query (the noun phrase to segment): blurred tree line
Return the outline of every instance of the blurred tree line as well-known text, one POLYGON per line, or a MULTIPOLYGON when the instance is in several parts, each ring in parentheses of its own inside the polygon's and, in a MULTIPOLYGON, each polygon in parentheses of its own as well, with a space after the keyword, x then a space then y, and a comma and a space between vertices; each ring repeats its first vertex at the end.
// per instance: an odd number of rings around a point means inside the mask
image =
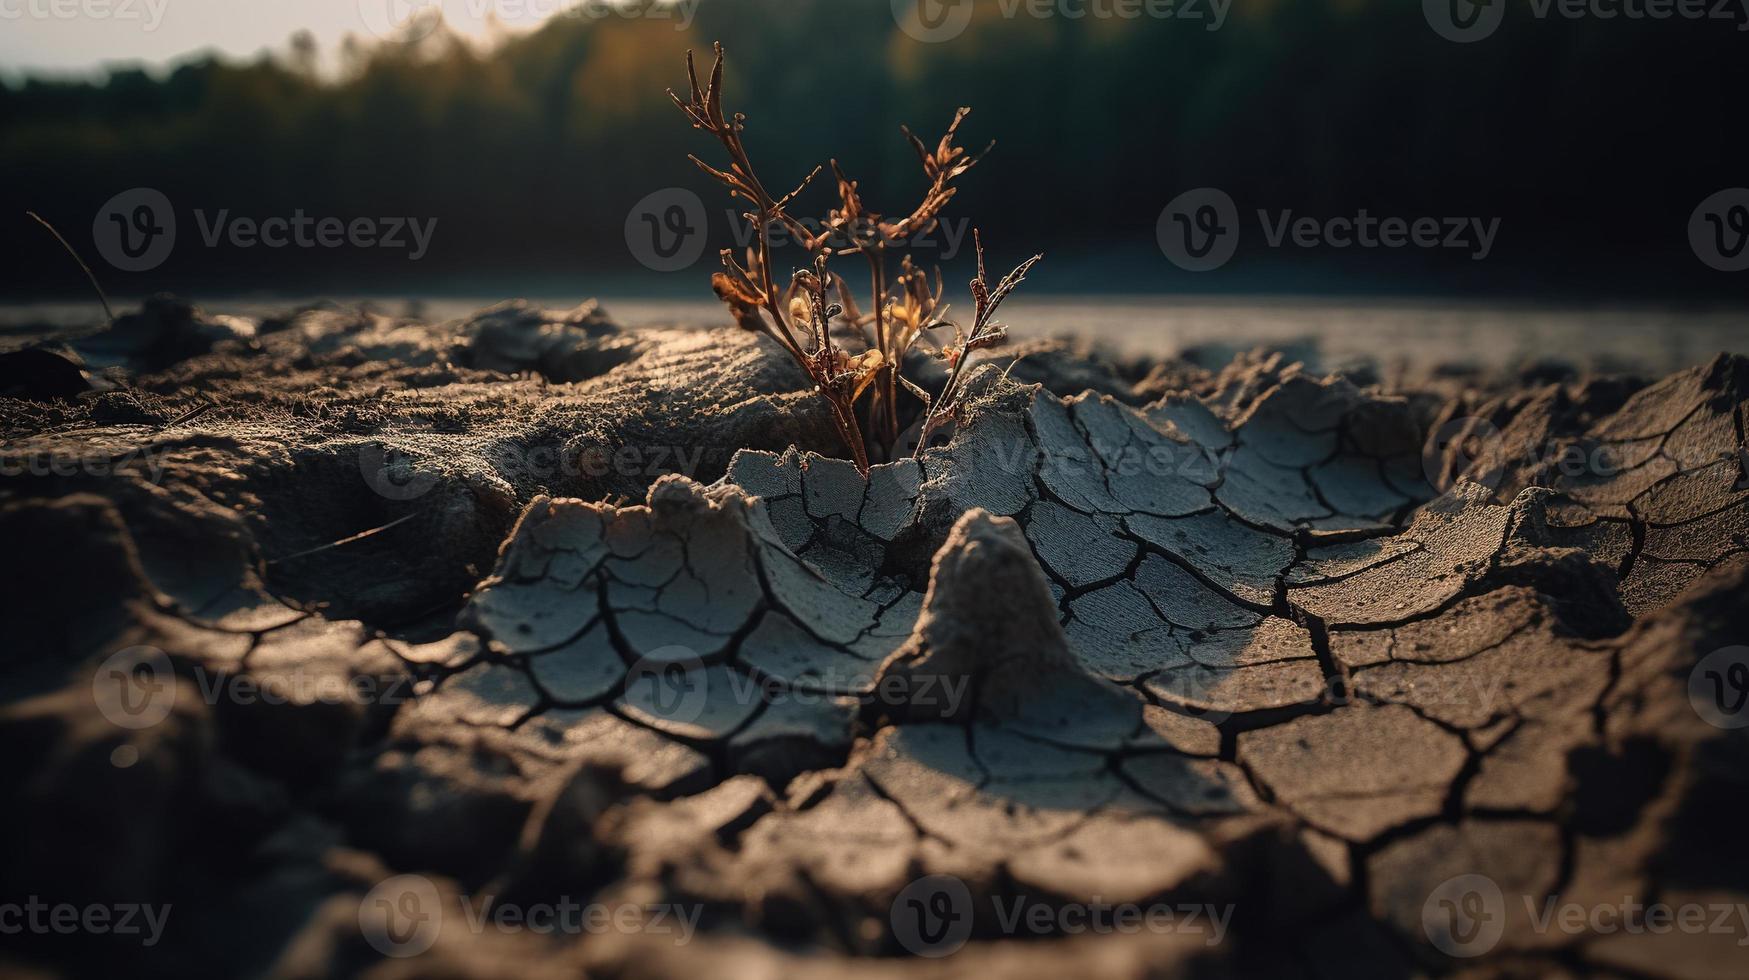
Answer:
MULTIPOLYGON (((728 108, 748 113, 749 144, 768 184, 787 186, 833 155, 860 181, 872 206, 907 210, 923 182, 899 124, 933 142, 958 104, 974 106, 962 143, 999 142, 949 212, 976 220, 999 265, 1039 248, 1053 256, 1037 277, 1044 289, 1158 290, 1346 289, 1715 298, 1743 285, 1698 263, 1687 246, 1687 216, 1712 191, 1749 183, 1740 100, 1749 87, 1749 35, 1722 21, 1537 20, 1516 0, 1496 36, 1468 45, 1442 40, 1410 0, 1237 0, 1219 31, 1206 21, 1006 16, 1004 0, 977 0, 971 27, 948 43, 921 44, 897 29, 889 0, 704 0, 688 30, 666 17, 563 18, 485 51, 438 32, 415 43, 349 44, 323 73, 307 38, 252 64, 202 60, 161 72, 114 70, 103 80, 28 79, 0 89, 0 171, 6 175, 7 296, 78 295, 79 273, 21 212, 28 207, 56 222, 118 294, 155 289, 491 293, 612 287, 702 290, 710 254, 728 239, 724 200, 684 155, 722 162, 708 137, 690 130, 663 90, 683 85, 682 52, 720 39, 729 49, 728 108), (1266 250, 1253 216, 1235 263, 1202 277, 1177 272, 1153 244, 1160 208, 1178 192, 1203 185, 1227 190, 1245 215, 1291 208, 1295 214, 1500 217, 1499 244, 1482 264, 1459 252, 1266 250), (192 211, 238 216, 437 217, 431 253, 418 264, 391 250, 204 248, 192 211), (628 254, 622 231, 632 203, 668 185, 696 189, 711 209, 713 244, 698 269, 665 277, 645 273, 628 254), (136 275, 103 268, 91 250, 93 215, 114 193, 140 185, 162 190, 178 208, 179 246, 165 266, 136 275)), ((820 180, 806 198, 822 214, 830 205, 831 183, 820 180)))

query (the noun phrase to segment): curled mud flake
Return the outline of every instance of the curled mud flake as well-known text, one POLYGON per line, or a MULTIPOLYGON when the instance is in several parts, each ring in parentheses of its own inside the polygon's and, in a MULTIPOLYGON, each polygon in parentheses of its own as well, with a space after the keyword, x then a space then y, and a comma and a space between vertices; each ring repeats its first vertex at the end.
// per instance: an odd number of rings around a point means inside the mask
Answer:
POLYGON ((607 525, 607 539, 613 552, 603 564, 614 580, 628 585, 655 590, 662 588, 681 574, 686 556, 680 540, 665 529, 658 529, 652 515, 636 510, 607 525))
POLYGON ((1086 670, 1120 683, 1128 683, 1163 666, 1185 663, 1187 638, 1179 634, 1132 583, 1121 581, 1070 600, 1069 617, 1063 628, 1076 658, 1086 670))
POLYGON ((817 527, 807 515, 801 497, 797 495, 767 501, 765 511, 776 540, 792 550, 801 553, 817 532, 817 527))
POLYGON ((1636 560, 1631 572, 1621 581, 1620 592, 1623 605, 1632 614, 1639 617, 1649 616, 1669 606, 1694 582, 1696 575, 1704 570, 1701 566, 1691 563, 1672 563, 1651 559, 1636 560))
POLYGON ((779 610, 787 613, 811 633, 826 642, 841 645, 852 644, 872 628, 880 611, 876 604, 859 596, 846 593, 811 566, 785 552, 763 552, 759 564, 766 578, 770 602, 779 610))
POLYGON ((1296 469, 1315 465, 1331 458, 1336 452, 1339 428, 1344 414, 1358 399, 1358 393, 1346 382, 1322 383, 1300 376, 1285 381, 1259 400, 1234 428, 1241 447, 1252 449, 1274 465, 1296 469))
POLYGON ((1150 452, 1138 459, 1127 459, 1120 462, 1117 469, 1106 471, 1109 483, 1123 513, 1137 513, 1170 516, 1183 516, 1205 508, 1209 499, 1207 489, 1175 475, 1171 469, 1172 454, 1150 452))
POLYGON ((1354 671, 1391 660, 1414 664, 1441 664, 1468 659, 1500 645, 1522 633, 1540 626, 1537 635, 1547 636, 1548 609, 1532 589, 1512 585, 1463 600, 1439 616, 1384 630, 1337 630, 1330 635, 1331 648, 1337 663, 1354 671))
POLYGON ((1259 615, 1235 604, 1174 563, 1155 555, 1148 555, 1135 571, 1134 584, 1168 622, 1192 633, 1256 625, 1259 615))
POLYGON ((1073 423, 1081 433, 1090 451, 1090 458, 1108 472, 1116 471, 1123 457, 1132 447, 1136 432, 1126 421, 1126 407, 1111 399, 1087 393, 1070 399, 1066 402, 1073 423))
POLYGON ((870 594, 876 585, 879 570, 884 562, 885 548, 858 527, 839 517, 833 516, 826 519, 823 526, 817 527, 808 546, 797 551, 798 556, 840 589, 849 594, 873 598, 870 594))
POLYGON ((1397 541, 1379 545, 1341 546, 1336 554, 1312 566, 1313 580, 1304 573, 1289 576, 1288 600, 1335 626, 1387 624, 1426 615, 1458 597, 1467 586, 1490 568, 1504 546, 1511 508, 1486 503, 1486 488, 1463 483, 1458 491, 1425 507, 1397 541))
POLYGON ((1668 456, 1659 455, 1636 467, 1617 473, 1585 473, 1569 478, 1564 476, 1553 482, 1573 500, 1607 513, 1621 513, 1653 490, 1679 473, 1679 464, 1668 456))
POLYGON ((1313 466, 1308 473, 1319 498, 1329 503, 1350 527, 1365 527, 1370 522, 1381 524, 1391 515, 1411 503, 1409 498, 1396 490, 1384 479, 1378 461, 1362 457, 1345 456, 1313 466))
POLYGON ((848 647, 854 654, 879 662, 884 661, 910 637, 922 612, 925 593, 905 591, 892 596, 878 613, 875 626, 848 647))
MULTIPOLYGON (((1712 460, 1735 456, 1742 447, 1736 419, 1729 400, 1715 399, 1705 403, 1692 415, 1675 428, 1662 443, 1662 454, 1682 464, 1683 469, 1691 469, 1712 460)), ((1594 450, 1594 454, 1586 457, 1587 462, 1596 460, 1596 468, 1607 471, 1620 465, 1604 446, 1594 450)))
POLYGON ((1714 565, 1729 555, 1749 550, 1749 500, 1745 500, 1714 513, 1674 527, 1654 527, 1647 529, 1641 556, 1660 561, 1689 563, 1701 566, 1714 565))
MULTIPOLYGON (((712 498, 695 485, 673 477, 652 488, 647 507, 597 509, 573 502, 537 501, 519 523, 498 576, 472 597, 465 621, 515 652, 540 652, 570 642, 595 625, 604 605, 612 626, 638 655, 678 645, 701 657, 718 655, 764 599, 750 552, 749 498, 727 495, 712 498), (524 557, 536 549, 551 555, 590 551, 602 540, 610 552, 580 581, 574 581, 569 564, 557 581, 544 577, 509 581, 508 570, 525 568, 524 557), (600 515, 600 525, 593 519, 569 523, 573 535, 559 536, 547 529, 550 518, 580 510, 600 515), (561 543, 572 546, 571 552, 557 550, 561 543), (599 525, 599 538, 586 536, 599 525)), ((554 570, 551 557, 541 567, 554 570)))
POLYGON ((857 526, 877 539, 890 542, 912 521, 923 478, 922 469, 914 458, 875 466, 870 469, 863 508, 856 518, 857 526))
POLYGON ((1636 547, 1634 522, 1625 509, 1617 513, 1614 508, 1604 508, 1600 514, 1563 495, 1550 499, 1545 508, 1544 538, 1553 547, 1579 549, 1593 560, 1617 572, 1631 566, 1636 547))
POLYGON ((735 453, 724 480, 736 485, 748 494, 770 500, 786 497, 800 496, 802 489, 801 453, 792 448, 782 453, 742 450, 735 453))
POLYGON ((1721 354, 1710 363, 1673 374, 1632 394, 1613 415, 1597 424, 1592 433, 1598 437, 1614 442, 1662 438, 1699 409, 1716 412, 1714 400, 1723 394, 1724 413, 1729 414, 1730 406, 1740 404, 1749 390, 1749 358, 1721 354))
POLYGON ((781 454, 743 450, 736 453, 723 483, 737 486, 742 492, 760 498, 762 512, 769 529, 760 528, 788 548, 799 553, 815 535, 818 525, 808 515, 803 499, 803 454, 792 448, 781 454))
POLYGON ((1238 761, 1266 786, 1276 801, 1308 823, 1346 840, 1365 841, 1404 823, 1438 814, 1469 754, 1460 739, 1400 705, 1376 707, 1356 702, 1326 714, 1303 717, 1238 735, 1238 761))
POLYGON ((1255 627, 1195 635, 1184 644, 1187 661, 1170 664, 1144 680, 1142 687, 1161 702, 1218 720, 1232 714, 1316 703, 1332 695, 1332 684, 1325 678, 1307 629, 1280 617, 1267 617, 1255 627))
POLYGON ((1225 422, 1198 397, 1187 393, 1174 393, 1143 409, 1143 415, 1156 427, 1163 428, 1168 425, 1175 431, 1187 438, 1192 446, 1199 448, 1214 456, 1233 445, 1235 438, 1225 422))
POLYGON ((1713 461, 1695 469, 1679 473, 1661 482, 1635 502, 1635 512, 1651 525, 1657 527, 1671 527, 1701 519, 1730 505, 1749 498, 1749 489, 1743 486, 1743 471, 1740 459, 1726 458, 1713 461))
POLYGON ((500 577, 505 581, 519 583, 546 580, 546 584, 559 587, 576 587, 608 552, 602 507, 578 501, 556 500, 540 495, 530 502, 508 539, 508 547, 501 561, 500 577))
POLYGON ((650 613, 631 607, 635 600, 624 590, 610 589, 608 601, 618 608, 610 613, 614 626, 637 655, 646 656, 656 651, 679 648, 689 651, 688 656, 717 657, 729 646, 733 638, 733 633, 703 630, 683 619, 661 613, 650 613))
POLYGON ((1112 494, 1104 478, 1103 468, 1094 456, 1085 436, 1076 426, 1064 401, 1041 395, 1030 402, 1027 418, 1030 428, 1036 435, 1037 443, 1030 440, 1016 454, 1019 463, 1030 472, 1036 467, 1039 483, 1051 497, 1082 513, 1122 513, 1125 509, 1112 494))
POLYGON ((1246 522, 1289 534, 1301 526, 1316 523, 1334 516, 1330 508, 1319 500, 1313 487, 1302 470, 1272 464, 1255 450, 1242 446, 1232 454, 1225 470, 1224 481, 1215 494, 1217 501, 1246 522))
POLYGON ((1040 562, 1067 588, 1080 588, 1109 578, 1128 567, 1136 552, 1135 544, 1118 537, 1120 526, 1116 518, 1103 515, 1085 515, 1045 499, 1033 507, 1026 528, 1026 534, 1040 562))
POLYGON ((760 684, 725 664, 705 666, 692 662, 655 663, 644 661, 628 675, 625 690, 615 702, 616 709, 637 722, 676 737, 698 742, 722 740, 746 724, 764 704, 760 684))
POLYGON ((992 412, 977 416, 973 423, 958 427, 947 447, 927 451, 920 460, 926 477, 921 493, 927 498, 944 502, 947 510, 958 514, 977 506, 1000 515, 1012 515, 1024 510, 1033 497, 1032 478, 1038 452, 1029 432, 1017 417, 992 412))
POLYGON ((736 659, 761 675, 786 685, 807 690, 862 696, 872 692, 880 659, 860 656, 852 648, 823 641, 806 632, 787 614, 773 611, 766 614, 755 629, 741 642, 736 659))
POLYGON ((626 664, 614 647, 606 626, 597 624, 575 639, 553 649, 527 658, 527 668, 539 687, 554 701, 563 704, 593 703, 601 700, 618 688, 626 674, 626 664))
POLYGON ((549 588, 539 584, 514 584, 503 582, 483 588, 470 601, 464 621, 484 637, 496 641, 512 653, 528 653, 555 648, 579 636, 599 620, 599 599, 593 589, 549 588))
MULTIPOLYGON (((1085 441, 1086 459, 1098 468, 1084 477, 1090 481, 1096 476, 1116 502, 1118 513, 1140 512, 1168 516, 1187 514, 1207 507, 1207 489, 1185 473, 1183 468, 1194 465, 1200 458, 1194 447, 1154 428, 1133 409, 1110 400, 1084 397, 1070 402, 1072 419, 1085 441)), ((1097 487, 1086 487, 1077 495, 1084 498, 1098 495, 1097 487)))
POLYGON ((1276 582, 1293 562, 1294 550, 1289 537, 1259 531, 1238 522, 1220 508, 1203 513, 1170 519, 1138 514, 1124 517, 1124 524, 1132 534, 1187 563, 1216 586, 1253 605, 1266 606, 1273 602, 1276 582))
POLYGON ((849 461, 827 459, 816 454, 807 454, 802 472, 803 499, 807 515, 818 523, 833 517, 846 521, 855 522, 862 508, 868 482, 849 461))

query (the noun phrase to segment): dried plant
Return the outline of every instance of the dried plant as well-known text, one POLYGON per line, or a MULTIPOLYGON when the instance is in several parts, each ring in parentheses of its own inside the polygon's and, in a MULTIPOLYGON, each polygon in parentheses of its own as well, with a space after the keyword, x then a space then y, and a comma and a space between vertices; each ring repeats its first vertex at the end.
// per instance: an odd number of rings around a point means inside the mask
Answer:
POLYGON ((949 375, 939 398, 927 406, 917 443, 920 448, 926 446, 930 435, 945 414, 955 406, 969 355, 976 351, 1001 345, 1007 341, 1006 328, 994 320, 995 313, 1005 298, 1024 281, 1026 274, 1043 256, 1035 255, 1010 272, 992 288, 988 283, 981 237, 974 231, 977 273, 970 285, 974 300, 973 324, 969 332, 962 332, 955 323, 956 341, 942 351, 949 364, 949 375))
POLYGON ((741 260, 730 250, 720 252, 723 270, 712 276, 713 289, 741 327, 763 333, 781 345, 803 368, 828 403, 835 424, 858 469, 866 475, 871 455, 893 459, 900 440, 899 394, 902 389, 922 402, 916 447, 924 447, 931 432, 955 406, 966 361, 973 352, 998 345, 1006 338, 1006 330, 992 319, 999 304, 1042 256, 1033 256, 992 288, 986 280, 981 239, 977 242, 978 277, 971 282, 975 314, 969 332, 947 318, 939 269, 932 280, 904 255, 895 278, 889 283, 890 252, 937 228, 941 214, 957 192, 955 181, 977 164, 986 150, 972 156, 953 142, 969 110, 961 107, 933 151, 908 129, 901 129, 917 154, 929 184, 920 203, 902 218, 890 219, 864 205, 857 184, 832 160, 839 201, 814 233, 792 215, 791 205, 822 171, 818 166, 789 193, 775 198, 757 177, 743 141, 744 115, 725 116, 722 106, 724 51, 719 42, 708 83, 701 89, 692 53, 687 52, 688 98, 668 93, 695 126, 715 136, 729 156, 727 169, 717 169, 693 154, 693 163, 750 207, 743 215, 754 229, 754 243, 741 260), (902 374, 906 358, 918 344, 948 362, 948 380, 935 398, 902 374), (780 291, 773 277, 772 229, 781 227, 807 254, 808 260, 780 291), (870 312, 862 313, 843 277, 828 269, 831 258, 862 254, 870 270, 870 312), (858 349, 852 350, 833 339, 833 321, 841 319, 858 349), (931 332, 950 326, 955 332, 953 344, 935 344, 931 332), (856 406, 867 395, 866 421, 873 441, 864 441, 864 421, 856 406))

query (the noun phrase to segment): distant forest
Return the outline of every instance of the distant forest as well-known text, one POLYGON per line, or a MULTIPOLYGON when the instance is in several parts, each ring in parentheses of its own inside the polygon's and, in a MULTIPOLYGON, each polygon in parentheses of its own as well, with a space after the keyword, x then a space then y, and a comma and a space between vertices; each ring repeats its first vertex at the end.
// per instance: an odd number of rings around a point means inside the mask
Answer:
MULTIPOLYGON (((59 225, 115 292, 197 291, 507 292, 585 284, 699 291, 716 245, 729 243, 724 196, 685 159, 689 151, 721 164, 716 144, 688 126, 663 91, 683 84, 682 51, 720 40, 729 48, 728 106, 748 114, 748 144, 768 183, 788 185, 835 156, 878 208, 906 210, 924 182, 899 124, 934 142, 958 105, 974 106, 962 143, 998 142, 949 213, 975 220, 999 265, 1039 249, 1053 256, 1036 277, 1042 290, 1401 291, 1709 301, 1746 295, 1744 276, 1710 271, 1690 253, 1685 227, 1696 204, 1720 188, 1749 185, 1743 101, 1749 90, 1749 35, 1730 22, 1535 18, 1527 0, 1513 0, 1497 35, 1468 45, 1439 38, 1413 0, 1237 0, 1219 31, 1205 21, 1033 18, 1010 0, 979 0, 971 26, 951 43, 922 44, 897 29, 889 0, 705 0, 687 31, 668 18, 564 18, 486 51, 444 35, 326 53, 339 70, 319 71, 306 44, 248 64, 208 60, 83 80, 29 78, 0 88, 0 148, 7 299, 80 295, 78 270, 22 212, 34 209, 59 225), (1155 247, 1155 221, 1174 194, 1200 185, 1223 188, 1245 213, 1500 217, 1499 244, 1485 263, 1459 253, 1267 249, 1252 224, 1233 264, 1201 276, 1175 270, 1155 247), (438 218, 429 254, 417 263, 389 250, 201 248, 192 211, 238 215, 438 218), (697 269, 661 277, 642 269, 628 252, 622 231, 633 203, 668 185, 694 189, 711 209, 714 243, 697 269), (166 265, 137 275, 104 268, 91 253, 93 215, 117 192, 139 186, 161 189, 179 209, 180 244, 166 265)), ((809 210, 825 213, 833 190, 828 178, 809 190, 809 210)))

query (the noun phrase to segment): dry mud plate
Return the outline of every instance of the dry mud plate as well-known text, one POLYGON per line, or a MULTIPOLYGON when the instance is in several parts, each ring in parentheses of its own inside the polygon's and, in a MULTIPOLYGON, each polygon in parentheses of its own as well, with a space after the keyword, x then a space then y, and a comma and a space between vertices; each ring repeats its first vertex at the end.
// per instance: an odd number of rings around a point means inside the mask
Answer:
POLYGON ((775 348, 741 332, 619 329, 602 311, 498 307, 447 325, 321 309, 258 324, 156 301, 110 330, 63 347, 3 355, 4 832, 0 852, 7 901, 108 910, 110 929, 7 931, 7 963, 59 972, 294 976, 1415 976, 1741 977, 1749 973, 1749 735, 1749 487, 1744 471, 1749 360, 1726 355, 1662 379, 1356 370, 1339 376, 1262 351, 1224 363, 1113 364, 1062 344, 1036 343, 978 368, 959 419, 919 456, 856 474, 800 373, 775 348))

